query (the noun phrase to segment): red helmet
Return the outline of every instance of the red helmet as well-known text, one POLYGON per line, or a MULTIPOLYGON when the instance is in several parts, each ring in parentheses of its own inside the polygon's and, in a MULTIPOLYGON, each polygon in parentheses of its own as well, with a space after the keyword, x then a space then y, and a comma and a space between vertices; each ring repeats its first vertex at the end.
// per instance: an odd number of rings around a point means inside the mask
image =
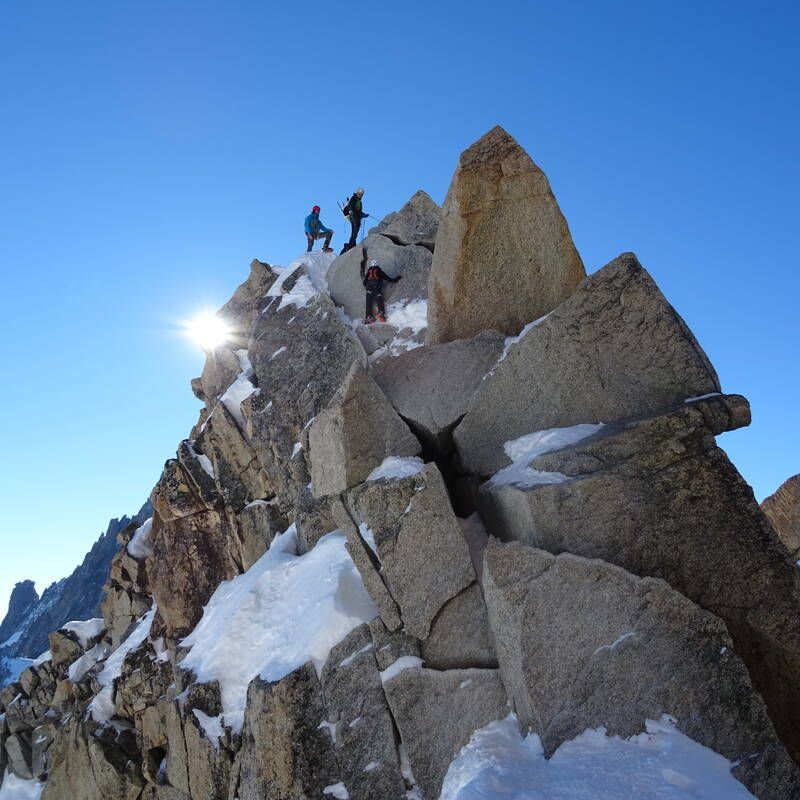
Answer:
POLYGON ((320 212, 320 208, 318 205, 314 205, 312 209, 312 213, 318 213, 320 212))

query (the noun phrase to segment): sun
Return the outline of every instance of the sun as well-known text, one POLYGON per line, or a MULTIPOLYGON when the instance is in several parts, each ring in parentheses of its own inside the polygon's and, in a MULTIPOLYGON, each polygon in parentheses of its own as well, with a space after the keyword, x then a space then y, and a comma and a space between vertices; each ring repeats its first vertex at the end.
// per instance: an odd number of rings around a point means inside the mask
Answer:
POLYGON ((185 334, 205 351, 212 351, 228 342, 231 336, 232 332, 227 323, 212 312, 204 311, 185 324, 185 334))

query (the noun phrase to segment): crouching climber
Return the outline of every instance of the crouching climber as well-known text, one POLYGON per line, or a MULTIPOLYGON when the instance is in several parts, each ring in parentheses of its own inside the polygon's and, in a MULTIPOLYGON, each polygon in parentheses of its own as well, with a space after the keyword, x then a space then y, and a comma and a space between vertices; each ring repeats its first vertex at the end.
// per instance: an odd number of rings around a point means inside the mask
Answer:
POLYGON ((400 276, 392 278, 381 269, 377 260, 371 259, 366 270, 362 270, 362 281, 366 291, 365 325, 375 322, 376 318, 373 314, 373 306, 377 303, 377 321, 386 323, 383 291, 383 281, 394 283, 400 280, 400 276))
POLYGON ((304 226, 307 240, 307 252, 312 252, 314 241, 324 238, 322 252, 332 252, 330 245, 331 239, 333 235, 333 230, 325 226, 319 218, 320 206, 314 205, 311 212, 306 218, 304 226))

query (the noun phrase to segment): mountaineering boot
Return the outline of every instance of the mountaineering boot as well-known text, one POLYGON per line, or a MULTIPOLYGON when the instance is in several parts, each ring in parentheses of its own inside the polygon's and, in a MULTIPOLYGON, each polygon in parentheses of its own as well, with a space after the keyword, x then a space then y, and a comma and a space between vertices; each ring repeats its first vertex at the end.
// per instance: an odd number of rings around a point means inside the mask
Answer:
POLYGON ((322 252, 324 252, 329 253, 334 252, 332 247, 327 246, 323 246, 322 248, 322 252))
POLYGON ((375 322, 375 317, 371 315, 370 315, 365 318, 364 323, 366 326, 375 322))
POLYGON ((382 313, 378 313, 377 316, 377 321, 381 323, 386 323, 386 319, 384 315, 382 313))

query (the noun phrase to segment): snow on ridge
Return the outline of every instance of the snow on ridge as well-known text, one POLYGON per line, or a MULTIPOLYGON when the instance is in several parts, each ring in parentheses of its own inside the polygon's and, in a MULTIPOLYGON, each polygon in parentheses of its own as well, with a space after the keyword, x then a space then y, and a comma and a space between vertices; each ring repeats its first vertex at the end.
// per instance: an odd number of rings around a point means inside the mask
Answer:
POLYGON ((380 671, 380 677, 383 684, 387 683, 403 671, 407 669, 419 668, 423 666, 423 660, 416 656, 405 655, 398 658, 388 667, 384 670, 380 671))
POLYGON ((389 304, 386 315, 388 323, 395 326, 400 331, 409 327, 415 335, 427 327, 427 319, 428 303, 427 299, 416 299, 408 302, 398 301, 389 304))
POLYGON ((103 618, 93 618, 88 620, 76 621, 70 621, 61 626, 61 629, 74 633, 83 649, 87 647, 89 641, 99 636, 105 629, 105 624, 103 618))
POLYGON ((0 800, 39 800, 45 784, 39 782, 34 779, 28 780, 21 778, 7 770, 3 776, 0 776, 0 800))
POLYGON ((94 720, 101 722, 109 722, 116 713, 113 698, 114 680, 120 676, 125 657, 143 643, 149 634, 156 611, 155 604, 151 610, 141 617, 133 630, 125 640, 110 654, 105 663, 102 671, 98 674, 97 679, 102 688, 89 705, 89 712, 94 720))
POLYGON ((384 459, 382 463, 370 473, 366 479, 367 483, 383 479, 397 480, 412 476, 421 472, 425 469, 425 464, 422 459, 416 456, 409 457, 389 456, 384 459))
POLYGON ((522 737, 515 714, 511 714, 505 719, 492 722, 477 731, 450 765, 443 783, 440 800, 484 800, 489 797, 501 797, 516 800, 613 800, 631 796, 634 780, 636 797, 663 800, 754 800, 753 795, 731 775, 732 762, 679 732, 671 718, 665 716, 659 721, 646 720, 646 732, 626 739, 607 735, 605 728, 590 729, 562 744, 550 759, 545 759, 539 736, 534 733, 522 737))
POLYGON ((267 681, 279 680, 309 661, 313 662, 319 674, 331 649, 357 626, 372 619, 378 613, 345 547, 346 537, 337 530, 322 537, 314 548, 304 555, 297 555, 296 531, 294 525, 274 539, 269 549, 247 572, 221 584, 205 606, 203 616, 195 628, 180 644, 190 649, 182 663, 185 668, 194 670, 199 682, 220 681, 224 724, 239 733, 243 725, 248 684, 256 675, 267 681))
POLYGON ((212 744, 217 751, 219 748, 220 740, 224 735, 225 731, 221 719, 221 715, 211 717, 201 710, 194 708, 192 711, 200 726, 205 736, 212 744))
POLYGON ((142 559, 149 557, 153 553, 153 549, 150 537, 152 531, 153 517, 151 516, 137 529, 126 547, 128 552, 133 558, 142 559))
POLYGON ((582 423, 571 426, 546 429, 521 436, 504 444, 504 451, 512 463, 496 472, 485 485, 494 488, 506 486, 515 486, 521 488, 531 488, 537 485, 559 483, 566 481, 568 477, 558 472, 546 472, 530 468, 529 464, 538 456, 576 443, 593 435, 603 427, 604 423, 582 423))
MULTIPOLYGON (((241 409, 241 403, 257 390, 251 380, 254 374, 252 365, 249 359, 248 350, 239 348, 235 353, 239 361, 241 370, 237 377, 220 398, 221 401, 236 420, 243 431, 246 425, 241 409)), ((212 473, 213 478, 213 466, 212 473)))
POLYGON ((293 261, 286 269, 281 271, 278 278, 270 287, 267 292, 267 297, 280 297, 278 311, 292 304, 298 308, 304 308, 321 292, 327 292, 328 288, 326 276, 330 266, 336 258, 335 253, 324 253, 320 251, 306 254, 293 261), (291 289, 284 289, 284 283, 302 267, 305 273, 300 275, 291 289))

